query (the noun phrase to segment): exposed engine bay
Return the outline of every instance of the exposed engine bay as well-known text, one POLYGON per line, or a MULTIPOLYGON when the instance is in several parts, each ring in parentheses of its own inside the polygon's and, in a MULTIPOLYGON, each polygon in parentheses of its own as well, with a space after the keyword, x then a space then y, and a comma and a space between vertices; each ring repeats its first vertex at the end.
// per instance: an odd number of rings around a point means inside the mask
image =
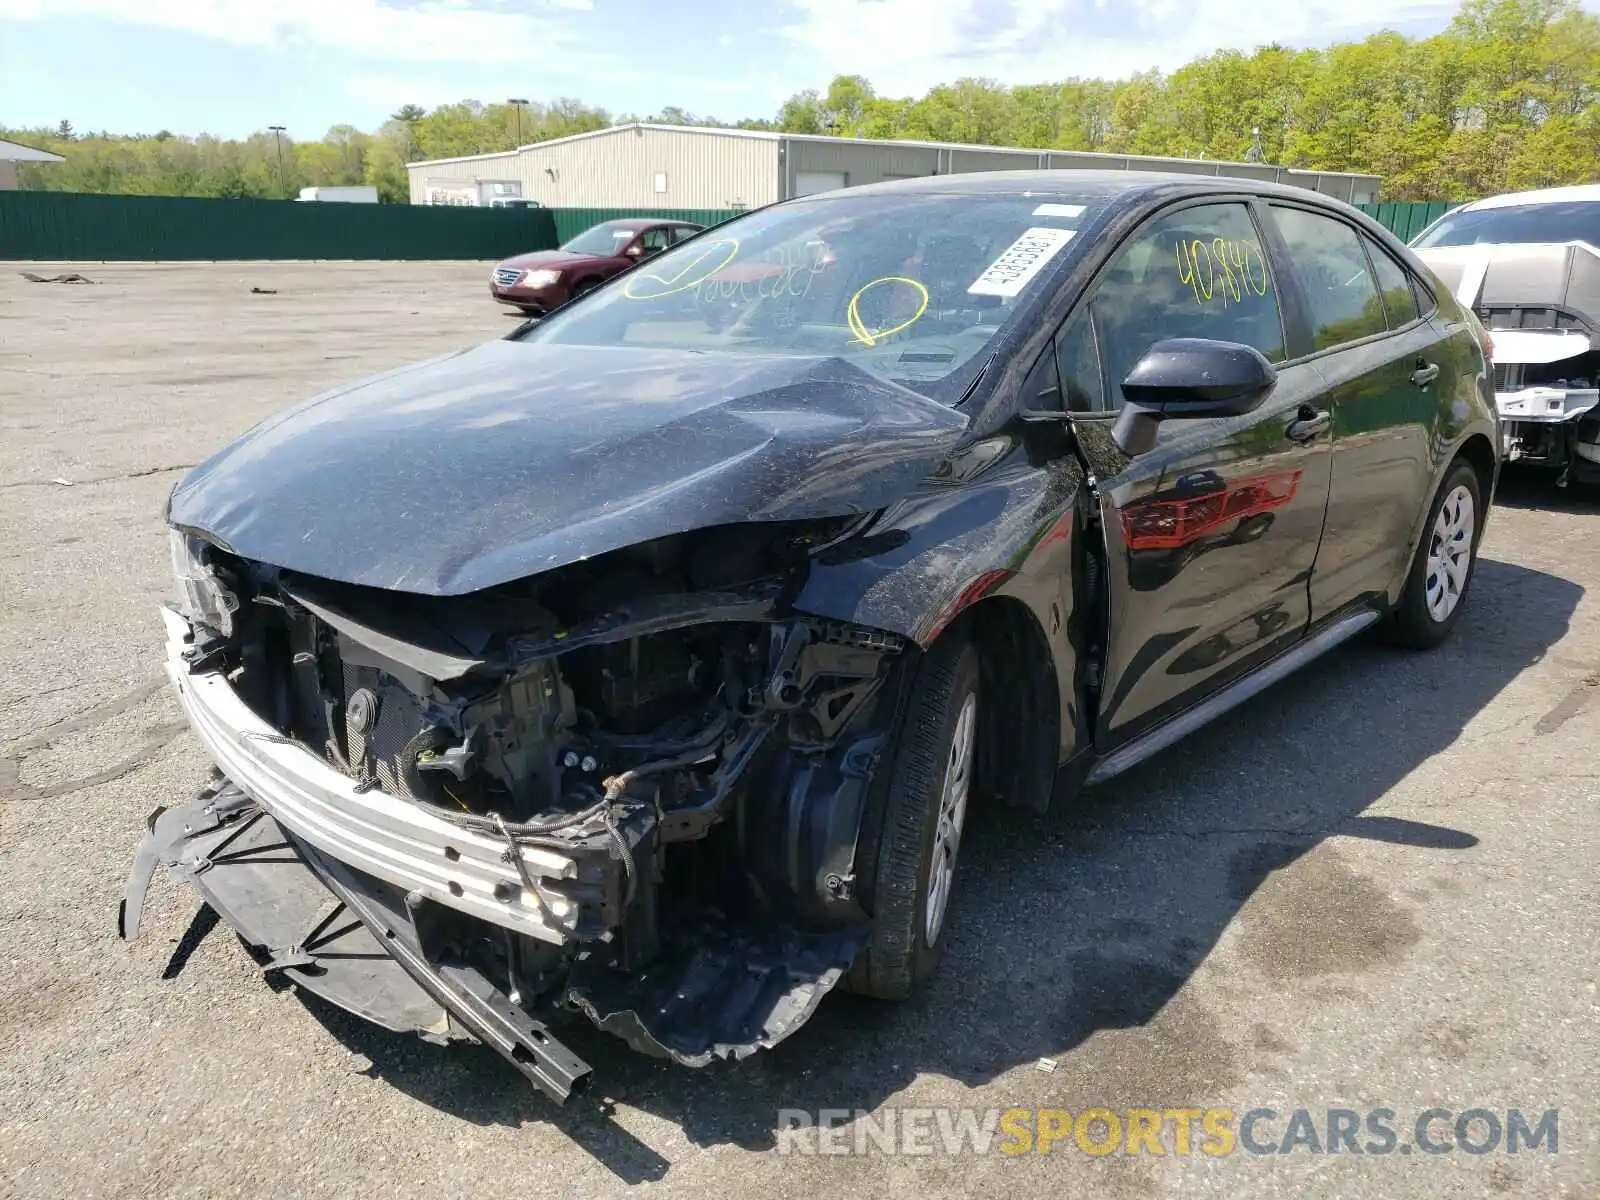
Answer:
POLYGON ((1545 468, 1576 480, 1600 482, 1600 251, 1584 242, 1451 245, 1421 248, 1417 251, 1462 304, 1474 311, 1493 339, 1494 383, 1503 461, 1545 468))
MULTIPOLYGON (((297 970, 296 983, 337 989, 338 963, 317 948, 335 925, 342 939, 376 936, 412 977, 380 1024, 490 1041, 551 1095, 562 1100, 587 1070, 532 1016, 542 1007, 574 1008, 639 1049, 695 1065, 769 1046, 797 1027, 850 966, 865 919, 852 885, 861 815, 899 698, 899 664, 916 650, 894 634, 796 615, 788 606, 812 558, 855 530, 858 518, 728 526, 659 538, 487 591, 452 597, 412 595, 314 579, 242 559, 179 530, 171 536, 183 612, 169 611, 170 670, 194 729, 225 772, 190 808, 155 816, 124 906, 124 936, 136 934, 144 887, 157 864, 172 866, 246 926, 267 885, 255 880, 229 891, 226 880, 264 869, 249 846, 292 847, 302 870, 358 920, 341 924, 309 904, 300 930, 246 938, 266 970, 297 970), (462 996, 485 1011, 462 1026, 462 996), (456 989, 442 1010, 426 999, 456 989)), ((267 923, 282 925, 288 889, 277 883, 267 923)))
POLYGON ((1600 351, 1585 350, 1575 355, 1549 362, 1495 362, 1495 384, 1498 410, 1502 418, 1502 452, 1506 462, 1524 462, 1563 471, 1576 467, 1580 473, 1600 473, 1600 351))

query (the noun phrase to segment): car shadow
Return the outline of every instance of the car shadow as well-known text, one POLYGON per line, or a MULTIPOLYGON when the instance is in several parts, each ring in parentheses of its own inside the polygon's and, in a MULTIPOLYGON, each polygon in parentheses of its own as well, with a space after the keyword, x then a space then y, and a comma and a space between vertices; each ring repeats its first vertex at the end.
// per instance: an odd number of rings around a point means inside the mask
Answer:
MULTIPOLYGON (((336 1037, 371 1060, 370 1075, 475 1124, 550 1123, 629 1183, 660 1178, 671 1164, 608 1117, 618 1103, 670 1120, 696 1145, 775 1146, 780 1109, 874 1110, 923 1076, 943 1076, 971 1088, 1051 1058, 1051 1072, 1024 1070, 1006 1079, 1006 1103, 1188 1103, 1244 1079, 1247 1055, 1181 990, 1223 936, 1234 936, 1252 991, 1318 976, 1345 982, 1401 959, 1421 935, 1413 910, 1431 885, 1448 895, 1451 860, 1478 843, 1469 829, 1364 812, 1425 761, 1449 747, 1502 690, 1564 635, 1583 588, 1551 575, 1488 559, 1480 561, 1469 606, 1451 641, 1431 654, 1407 654, 1366 639, 1338 650, 1149 762, 1041 818, 978 809, 970 823, 943 965, 915 998, 899 1006, 830 996, 805 1029, 770 1052, 696 1071, 646 1058, 578 1020, 557 1031, 595 1070, 590 1090, 558 1109, 518 1080, 491 1052, 478 1047, 441 1048, 393 1035, 309 998, 308 1006, 336 1037), (1333 838, 1388 842, 1411 857, 1418 891, 1397 898, 1325 853, 1285 878, 1275 874, 1333 838), (1268 897, 1241 917, 1242 906, 1274 878, 1274 888, 1296 879, 1294 895, 1268 897)), ((1446 808, 1455 823, 1471 824, 1471 802, 1446 808)), ((1279 1035, 1257 1028, 1256 1056, 1279 1035)))
POLYGON ((1494 504, 1531 511, 1551 511, 1576 514, 1592 514, 1600 512, 1600 489, 1588 492, 1576 485, 1561 486, 1550 472, 1531 468, 1504 467, 1495 491, 1494 504))

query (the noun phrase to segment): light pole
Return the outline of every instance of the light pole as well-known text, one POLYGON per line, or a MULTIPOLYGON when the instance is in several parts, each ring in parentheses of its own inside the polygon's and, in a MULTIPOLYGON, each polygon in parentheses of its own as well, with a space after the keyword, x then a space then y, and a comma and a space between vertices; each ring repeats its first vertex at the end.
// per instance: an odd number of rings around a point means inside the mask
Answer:
POLYGON ((281 134, 286 131, 286 127, 281 125, 269 125, 268 129, 274 133, 280 180, 280 198, 286 197, 287 184, 282 149, 281 134))
POLYGON ((511 98, 506 101, 514 108, 517 118, 516 126, 517 130, 517 146, 520 147, 522 140, 522 110, 530 102, 526 99, 511 98))

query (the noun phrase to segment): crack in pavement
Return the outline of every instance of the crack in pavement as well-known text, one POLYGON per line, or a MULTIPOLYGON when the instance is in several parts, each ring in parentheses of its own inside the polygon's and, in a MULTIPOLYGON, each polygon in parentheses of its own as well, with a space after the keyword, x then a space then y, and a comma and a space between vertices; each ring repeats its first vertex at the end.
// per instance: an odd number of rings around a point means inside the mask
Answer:
POLYGON ((185 722, 168 722, 147 730, 139 748, 115 764, 91 775, 34 789, 22 786, 15 770, 8 788, 5 766, 20 767, 20 760, 8 760, 0 765, 0 789, 8 798, 39 800, 55 799, 88 788, 115 781, 144 765, 188 728, 185 722))
POLYGON ((23 480, 0 484, 0 490, 30 487, 88 486, 109 482, 116 482, 193 469, 195 463, 183 463, 141 469, 129 472, 69 481, 65 483, 61 483, 54 479, 46 480, 23 480))
POLYGON ((121 778, 142 766, 189 728, 186 722, 163 722, 145 731, 138 749, 114 764, 88 776, 35 788, 22 785, 21 766, 30 753, 47 748, 66 737, 89 730, 137 707, 165 686, 166 679, 159 677, 141 684, 123 694, 76 715, 53 722, 9 747, 0 760, 0 799, 53 799, 121 778))
POLYGON ((46 747, 63 737, 92 728, 139 705, 166 685, 166 677, 156 677, 138 685, 126 693, 102 703, 74 716, 62 718, 45 726, 8 747, 5 752, 6 759, 20 759, 31 751, 46 747))

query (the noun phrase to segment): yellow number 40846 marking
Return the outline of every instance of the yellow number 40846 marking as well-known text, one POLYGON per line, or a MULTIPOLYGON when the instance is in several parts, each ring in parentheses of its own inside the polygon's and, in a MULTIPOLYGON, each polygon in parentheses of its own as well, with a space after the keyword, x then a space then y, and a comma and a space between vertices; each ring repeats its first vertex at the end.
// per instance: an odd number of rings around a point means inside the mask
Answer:
POLYGON ((907 277, 880 277, 869 282, 856 291, 849 301, 847 312, 847 324, 857 342, 869 346, 894 334, 905 330, 918 321, 929 307, 930 299, 928 288, 917 280, 907 277), (859 308, 862 297, 872 289, 889 284, 905 285, 913 289, 919 294, 919 305, 911 317, 895 325, 873 330, 867 329, 861 316, 859 308))
POLYGON ((1266 266, 1258 245, 1250 241, 1232 240, 1216 237, 1209 242, 1199 239, 1178 242, 1175 249, 1179 282, 1191 287, 1198 302, 1205 303, 1216 297, 1224 303, 1239 303, 1245 295, 1265 296, 1269 283, 1266 266))

